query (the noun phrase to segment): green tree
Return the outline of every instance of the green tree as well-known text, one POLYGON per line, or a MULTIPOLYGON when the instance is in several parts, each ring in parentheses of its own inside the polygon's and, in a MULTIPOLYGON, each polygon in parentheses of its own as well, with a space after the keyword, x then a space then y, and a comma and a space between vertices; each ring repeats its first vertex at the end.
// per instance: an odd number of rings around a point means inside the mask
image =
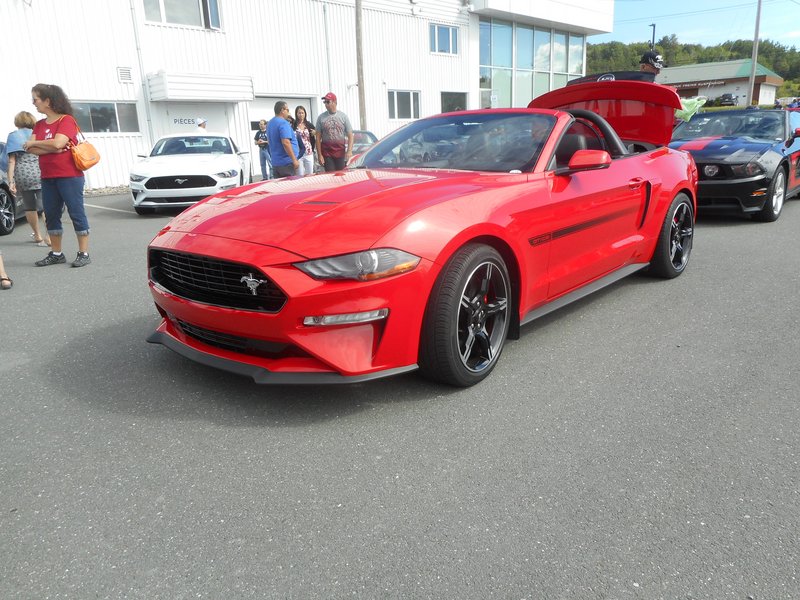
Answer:
MULTIPOLYGON (((730 40, 718 45, 708 47, 697 44, 681 44, 675 34, 663 37, 657 41, 655 48, 664 58, 667 66, 677 66, 742 59, 746 59, 752 56, 752 40, 730 40)), ((638 70, 638 65, 641 55, 650 48, 648 42, 637 42, 629 44, 618 42, 587 45, 587 74, 609 71, 638 70)), ((796 83, 800 78, 800 52, 794 47, 788 47, 770 40, 761 40, 759 44, 758 63, 773 71, 786 80, 783 89, 795 89, 796 83)), ((793 93, 779 94, 788 96, 793 93)))

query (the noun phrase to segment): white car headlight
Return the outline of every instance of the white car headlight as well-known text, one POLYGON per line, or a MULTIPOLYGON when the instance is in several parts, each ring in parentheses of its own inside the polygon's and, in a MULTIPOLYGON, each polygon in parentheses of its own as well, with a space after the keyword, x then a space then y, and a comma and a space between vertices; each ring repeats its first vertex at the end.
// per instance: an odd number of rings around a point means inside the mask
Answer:
POLYGON ((135 182, 140 182, 146 179, 148 177, 132 173, 130 175, 130 181, 135 182))
POLYGON ((223 178, 232 178, 238 175, 238 170, 232 169, 234 170, 230 170, 222 172, 216 174, 216 177, 223 178))
POLYGON ((316 279, 351 279, 363 281, 368 281, 388 277, 409 271, 414 269, 420 261, 419 257, 400 250, 388 248, 382 248, 303 262, 293 264, 297 268, 316 279))

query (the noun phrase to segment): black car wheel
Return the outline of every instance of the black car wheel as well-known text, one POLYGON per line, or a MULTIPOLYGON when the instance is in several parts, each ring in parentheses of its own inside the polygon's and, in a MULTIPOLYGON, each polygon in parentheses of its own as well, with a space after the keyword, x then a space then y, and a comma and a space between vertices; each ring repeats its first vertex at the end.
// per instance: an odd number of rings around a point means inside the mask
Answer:
POLYGON ((473 385, 487 377, 497 363, 507 337, 510 321, 510 281, 507 268, 500 254, 492 247, 471 243, 458 251, 450 260, 441 273, 432 291, 425 315, 421 337, 419 361, 421 372, 427 378, 456 386, 465 387, 473 385))
POLYGON ((666 214, 648 273, 664 278, 673 278, 681 274, 687 265, 692 248, 694 225, 693 207, 689 198, 681 192, 673 200, 666 214))
POLYGON ((779 218, 784 204, 786 192, 786 174, 783 168, 778 168, 773 177, 772 181, 768 190, 767 199, 762 210, 754 215, 755 219, 762 222, 774 222, 779 218))
POLYGON ((11 194, 4 188, 0 187, 0 236, 12 233, 15 227, 16 213, 16 208, 14 200, 11 194))

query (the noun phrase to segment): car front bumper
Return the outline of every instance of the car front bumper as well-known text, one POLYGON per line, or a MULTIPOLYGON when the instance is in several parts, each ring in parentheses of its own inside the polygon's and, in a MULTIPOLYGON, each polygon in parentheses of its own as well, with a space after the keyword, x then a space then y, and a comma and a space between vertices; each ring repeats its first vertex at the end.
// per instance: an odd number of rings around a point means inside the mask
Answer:
POLYGON ((277 312, 246 310, 207 304, 172 293, 150 277, 150 289, 162 320, 148 341, 164 345, 192 360, 227 371, 248 376, 258 383, 350 383, 388 376, 416 369, 420 333, 434 265, 424 260, 412 271, 393 277, 369 282, 351 281, 316 281, 290 264, 299 260, 296 256, 280 250, 242 241, 212 239, 208 236, 188 236, 173 231, 159 234, 150 247, 254 266, 258 277, 267 276, 286 295, 286 301, 277 312), (314 326, 304 325, 304 319, 310 317, 364 313, 388 308, 388 315, 380 320, 342 325, 314 326))
POLYGON ((738 211, 744 213, 752 213, 761 211, 768 198, 769 181, 763 175, 755 178, 747 178, 731 180, 700 180, 698 184, 698 210, 703 212, 722 211, 738 211))
POLYGON ((238 174, 235 178, 217 179, 217 183, 213 186, 165 189, 148 189, 146 185, 148 180, 137 182, 130 181, 130 187, 133 205, 137 207, 155 208, 160 207, 188 207, 205 198, 225 190, 235 188, 240 184, 238 174))

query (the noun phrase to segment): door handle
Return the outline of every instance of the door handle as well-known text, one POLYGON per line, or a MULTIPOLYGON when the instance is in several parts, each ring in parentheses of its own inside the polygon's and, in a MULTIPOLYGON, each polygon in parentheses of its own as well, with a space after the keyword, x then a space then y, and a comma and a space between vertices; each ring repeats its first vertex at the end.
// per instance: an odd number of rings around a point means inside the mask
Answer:
POLYGON ((633 190, 637 190, 638 189, 643 185, 645 181, 643 178, 637 178, 639 177, 631 179, 628 183, 628 187, 633 190))

